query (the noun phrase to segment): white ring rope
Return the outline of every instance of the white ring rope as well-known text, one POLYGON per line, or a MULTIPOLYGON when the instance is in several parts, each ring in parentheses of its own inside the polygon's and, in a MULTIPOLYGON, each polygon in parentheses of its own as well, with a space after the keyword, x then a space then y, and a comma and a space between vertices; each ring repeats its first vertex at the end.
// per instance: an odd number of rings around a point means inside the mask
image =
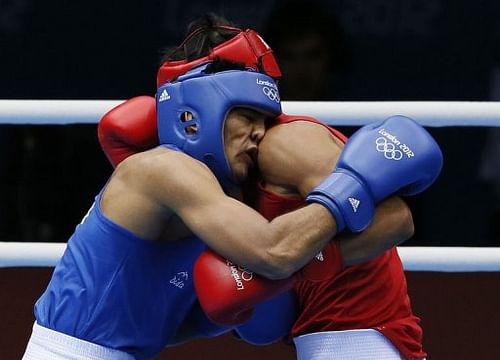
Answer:
POLYGON ((0 268, 5 267, 48 267, 55 266, 63 254, 66 248, 66 243, 20 242, 0 242, 0 268))
POLYGON ((484 247, 480 248, 476 247, 398 247, 398 251, 406 271, 424 271, 447 272, 496 272, 500 271, 500 247, 484 247))
MULTIPOLYGON (((500 247, 492 248, 457 247, 398 247, 399 253, 406 271, 460 272, 496 272, 500 271, 500 247)), ((66 248, 66 243, 30 243, 0 242, 0 268, 9 267, 51 267, 56 265, 66 248)))
POLYGON ((0 124, 31 124, 42 125, 53 124, 58 125, 78 123, 97 123, 105 113, 114 107, 123 102, 123 100, 0 100, 0 124))
MULTIPOLYGON (((418 101, 412 102, 384 101, 362 102, 353 101, 321 102, 312 101, 306 102, 298 102, 284 101, 282 105, 285 113, 308 115, 315 117, 330 125, 344 125, 357 126, 385 119, 393 115, 405 115, 425 126, 439 127, 446 126, 485 126, 500 127, 500 102, 434 101, 418 101)), ((52 124, 97 123, 104 113, 121 103, 124 100, 0 100, 0 124, 52 124)))

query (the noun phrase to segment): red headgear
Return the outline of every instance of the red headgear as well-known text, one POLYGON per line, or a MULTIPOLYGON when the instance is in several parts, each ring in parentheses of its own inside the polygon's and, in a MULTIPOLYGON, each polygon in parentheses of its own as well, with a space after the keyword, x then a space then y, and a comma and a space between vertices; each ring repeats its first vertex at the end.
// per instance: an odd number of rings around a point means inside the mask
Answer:
MULTIPOLYGON (((160 67, 157 76, 157 86, 159 87, 166 82, 171 81, 180 75, 185 73, 194 67, 208 61, 216 59, 222 59, 242 63, 246 66, 264 73, 271 77, 276 78, 281 77, 281 72, 271 49, 264 41, 256 31, 250 29, 244 30, 235 27, 225 26, 219 26, 221 28, 238 32, 236 36, 220 44, 212 49, 207 56, 190 61, 186 60, 166 61, 160 67)), ((200 28, 189 35, 178 48, 184 47, 185 43, 206 28, 200 28)))

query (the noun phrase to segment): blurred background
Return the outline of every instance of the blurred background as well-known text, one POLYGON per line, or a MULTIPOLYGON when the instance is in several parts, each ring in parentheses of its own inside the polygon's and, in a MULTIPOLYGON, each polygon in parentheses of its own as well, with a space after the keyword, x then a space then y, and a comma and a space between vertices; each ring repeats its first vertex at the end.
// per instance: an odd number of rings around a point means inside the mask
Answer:
MULTIPOLYGON (((239 25, 256 29, 273 48, 284 73, 280 86, 283 100, 500 100, 500 2, 493 0, 394 0, 278 1, 269 0, 237 1, 198 0, 194 1, 70 1, 0 0, 0 99, 124 99, 143 94, 153 95, 161 49, 178 44, 183 37, 188 23, 209 11, 222 15, 239 25)), ((88 209, 112 170, 98 145, 95 125, 46 126, 0 125, 0 241, 29 241, 64 242, 88 209)), ((500 128, 464 127, 428 128, 442 146, 445 159, 443 174, 428 192, 408 200, 413 211, 416 228, 415 236, 406 244, 428 246, 500 246, 500 128)), ((356 128, 340 128, 348 135, 356 128)))

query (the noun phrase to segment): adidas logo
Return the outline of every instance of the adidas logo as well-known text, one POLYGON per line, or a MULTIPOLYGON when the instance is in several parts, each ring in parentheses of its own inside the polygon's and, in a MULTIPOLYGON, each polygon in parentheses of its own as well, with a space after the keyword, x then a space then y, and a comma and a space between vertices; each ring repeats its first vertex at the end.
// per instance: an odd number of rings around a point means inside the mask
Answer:
POLYGON ((323 260, 324 262, 324 257, 321 251, 314 257, 317 259, 317 260, 322 262, 323 260))
POLYGON ((355 213, 356 213, 358 208, 360 204, 360 200, 357 199, 352 197, 349 197, 348 199, 351 205, 354 212, 355 213))
POLYGON ((170 96, 166 90, 167 89, 164 89, 159 98, 159 102, 162 102, 170 99, 170 96))

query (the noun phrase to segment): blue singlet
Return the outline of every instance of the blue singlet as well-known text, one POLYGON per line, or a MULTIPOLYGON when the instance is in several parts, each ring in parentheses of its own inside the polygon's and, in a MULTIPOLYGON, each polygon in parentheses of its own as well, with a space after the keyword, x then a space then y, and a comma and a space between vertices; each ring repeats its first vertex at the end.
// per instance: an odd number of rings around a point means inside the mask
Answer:
POLYGON ((171 339, 195 301, 195 293, 192 280, 192 272, 194 261, 207 246, 194 236, 176 242, 154 242, 143 240, 105 217, 99 208, 100 198, 99 194, 91 209, 70 239, 65 253, 55 269, 49 285, 35 305, 35 316, 39 325, 85 340, 111 348, 129 352, 139 359, 150 359, 160 352, 171 339))

